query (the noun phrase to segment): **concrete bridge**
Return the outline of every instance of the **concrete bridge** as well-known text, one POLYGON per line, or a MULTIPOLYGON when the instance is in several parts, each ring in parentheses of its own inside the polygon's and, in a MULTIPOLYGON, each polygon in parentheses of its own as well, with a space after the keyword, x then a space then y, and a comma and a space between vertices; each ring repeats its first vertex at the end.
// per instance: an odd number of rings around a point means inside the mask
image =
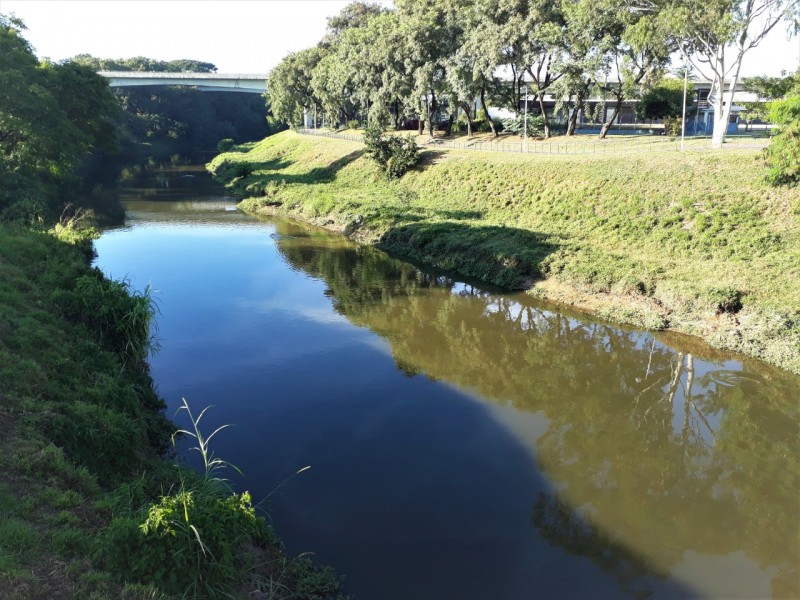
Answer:
POLYGON ((194 86, 203 91, 219 91, 253 93, 263 94, 266 90, 266 74, 235 74, 176 72, 140 72, 100 71, 100 75, 109 79, 110 87, 152 86, 156 85, 167 86, 181 85, 186 86, 194 86))

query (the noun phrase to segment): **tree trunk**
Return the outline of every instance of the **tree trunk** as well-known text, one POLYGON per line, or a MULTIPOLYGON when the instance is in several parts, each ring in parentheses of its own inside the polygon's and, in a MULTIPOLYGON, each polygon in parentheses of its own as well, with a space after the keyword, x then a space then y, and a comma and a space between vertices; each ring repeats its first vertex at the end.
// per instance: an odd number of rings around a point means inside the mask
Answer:
POLYGON ((428 107, 428 128, 430 137, 434 137, 434 124, 433 120, 435 115, 438 108, 438 102, 436 98, 435 93, 431 89, 431 100, 428 107))
POLYGON ((497 138, 498 134, 495 128, 494 123, 489 114, 488 108, 486 104, 485 95, 485 87, 482 86, 480 95, 481 107, 489 124, 493 137, 497 138))
MULTIPOLYGON (((424 132, 424 121, 421 109, 422 109, 422 102, 420 102, 420 111, 418 114, 418 136, 422 136, 424 132)), ((425 101, 425 109, 427 114, 427 107, 428 101, 426 96, 425 101)))
MULTIPOLYGON (((739 67, 730 82, 728 94, 723 94, 724 84, 724 80, 720 79, 719 84, 719 93, 714 102, 714 118, 712 138, 712 148, 721 148, 724 142, 727 132, 736 84, 737 84, 739 73, 739 67)), ((742 65, 740 60, 739 65, 742 65)))
POLYGON ((572 112, 569 117, 567 124, 566 136, 570 137, 575 135, 576 126, 579 109, 577 103, 573 108, 572 112))
POLYGON ((449 116, 448 121, 445 132, 445 136, 450 136, 452 132, 452 128, 454 119, 454 116, 452 112, 449 116))
MULTIPOLYGON (((549 122, 544 105, 544 95, 543 90, 539 90, 537 94, 537 98, 541 115, 543 119, 544 133, 544 138, 546 139, 550 137, 550 133, 549 122)), ((527 98, 525 100, 527 103, 527 98)))
POLYGON ((468 138, 471 138, 473 135, 473 127, 472 118, 470 112, 470 105, 466 102, 462 102, 461 107, 466 117, 468 138))
MULTIPOLYGON (((583 91, 576 93, 573 111, 568 120, 566 136, 574 136, 577 126, 577 119, 585 100, 585 95, 583 91)), ((591 86, 591 81, 589 83, 591 86)))
POLYGON ((607 121, 603 123, 599 137, 599 139, 605 139, 608 131, 613 124, 619 114, 623 100, 622 96, 618 95, 615 103, 613 112, 611 118, 607 121))
POLYGON ((397 98, 395 98, 394 103, 394 107, 395 111, 394 116, 394 125, 395 131, 399 129, 400 118, 399 107, 399 102, 397 98))

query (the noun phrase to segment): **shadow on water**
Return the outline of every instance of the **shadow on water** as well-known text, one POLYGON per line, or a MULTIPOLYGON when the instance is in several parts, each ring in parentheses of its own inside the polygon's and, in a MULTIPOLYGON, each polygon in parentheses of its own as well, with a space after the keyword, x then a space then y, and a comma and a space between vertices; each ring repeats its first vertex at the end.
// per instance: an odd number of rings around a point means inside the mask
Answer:
MULTIPOLYGON (((165 291, 161 329, 166 343, 152 366, 165 398, 185 396, 198 405, 220 404, 207 426, 236 423, 236 435, 219 438, 218 452, 247 472, 247 487, 259 500, 295 469, 313 463, 311 474, 293 480, 285 500, 272 496, 275 521, 293 552, 316 550, 320 560, 337 566, 361 598, 407 599, 478 598, 589 598, 798 597, 800 458, 797 395, 800 378, 753 363, 742 367, 732 356, 661 334, 657 337, 556 311, 523 295, 487 293, 488 287, 387 257, 382 252, 303 226, 275 220, 275 246, 255 220, 231 234, 224 228, 231 219, 246 219, 224 203, 208 203, 204 217, 150 201, 131 206, 140 222, 223 224, 222 228, 168 235, 178 227, 132 227, 131 245, 115 247, 129 273, 131 261, 146 260, 145 281, 153 277, 165 291)), ((532 239, 533 251, 543 255, 556 241, 532 239)), ((104 256, 113 255, 115 239, 109 235, 104 256)), ((513 230, 486 232, 486 238, 515 234, 513 230)), ((406 232, 428 239, 422 228, 406 232)))
MULTIPOLYGON (((380 239, 379 247, 394 254, 450 271, 456 271, 465 276, 493 282, 508 289, 524 289, 543 276, 541 265, 545 258, 559 248, 559 243, 554 236, 517 228, 448 221, 431 223, 429 213, 424 217, 420 215, 417 222, 392 226, 380 239)), ((474 218, 472 211, 448 211, 434 216, 444 218, 464 220, 474 218)), ((404 222, 417 220, 413 212, 401 216, 404 222)))
MULTIPOLYGON (((800 448, 798 444, 797 376, 763 367, 744 369, 730 357, 696 347, 675 349, 646 334, 557 313, 524 295, 494 295, 440 273, 421 270, 369 248, 361 247, 290 224, 278 223, 278 248, 289 265, 324 281, 335 310, 357 325, 373 330, 389 343, 396 366, 409 377, 421 373, 505 406, 547 418, 547 428, 534 442, 537 469, 551 484, 531 498, 533 525, 544 539, 571 555, 586 558, 617 581, 618 591, 629 597, 715 597, 738 594, 797 598, 800 549, 796 526, 800 516, 800 448)), ((518 235, 516 231, 485 231, 487 243, 495 234, 518 235)))

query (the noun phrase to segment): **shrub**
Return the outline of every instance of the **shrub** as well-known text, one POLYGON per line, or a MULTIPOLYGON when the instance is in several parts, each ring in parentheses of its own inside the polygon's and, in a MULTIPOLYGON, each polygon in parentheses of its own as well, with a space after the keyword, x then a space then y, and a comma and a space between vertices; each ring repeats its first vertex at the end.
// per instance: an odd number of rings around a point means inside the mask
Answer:
POLYGON ((127 281, 116 281, 105 278, 100 270, 95 268, 88 274, 77 278, 74 291, 55 291, 53 298, 62 308, 67 317, 75 321, 83 323, 96 332, 103 346, 116 354, 127 364, 132 366, 143 365, 148 353, 155 347, 155 341, 150 330, 156 310, 149 286, 141 293, 131 290, 127 281))
POLYGON ((223 497, 196 486, 188 486, 162 497, 148 508, 144 517, 129 516, 115 518, 105 533, 104 540, 106 566, 138 583, 154 583, 164 592, 192 597, 215 597, 230 594, 234 586, 240 582, 244 559, 241 552, 242 543, 258 535, 263 525, 261 519, 256 516, 248 493, 223 497))
POLYGON ((672 138, 675 138, 680 135, 681 131, 682 123, 682 119, 679 117, 672 117, 668 116, 663 119, 665 135, 666 135, 672 138))
POLYGON ((360 125, 359 121, 356 119, 351 119, 353 120, 348 120, 346 124, 348 129, 358 129, 360 125))
POLYGON ((217 150, 221 152, 226 152, 232 149, 234 145, 234 140, 231 138, 224 138, 219 141, 217 145, 217 150))
POLYGON ((419 149, 414 138, 410 136, 405 137, 395 136, 386 136, 384 132, 377 127, 371 127, 364 133, 364 140, 366 147, 366 154, 380 165, 388 179, 395 179, 400 177, 416 164, 419 159, 418 153, 419 149))
MULTIPOLYGON (((538 136, 544 134, 544 119, 539 115, 527 114, 527 136, 538 136)), ((522 135, 524 131, 525 115, 517 115, 516 117, 503 120, 503 130, 519 135, 522 135)))
POLYGON ((782 128, 779 134, 775 136, 772 142, 764 151, 767 167, 766 179, 773 185, 788 185, 800 182, 800 120, 782 128))

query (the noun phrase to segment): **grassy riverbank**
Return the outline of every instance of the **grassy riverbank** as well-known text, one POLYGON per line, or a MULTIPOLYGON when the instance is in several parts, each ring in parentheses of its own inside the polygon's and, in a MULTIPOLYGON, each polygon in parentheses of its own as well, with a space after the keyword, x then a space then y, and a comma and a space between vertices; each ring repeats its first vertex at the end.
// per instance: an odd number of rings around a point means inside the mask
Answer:
POLYGON ((51 233, 0 223, 0 485, 0 597, 10 599, 47 599, 56 598, 149 600, 178 597, 251 597, 257 589, 267 598, 333 598, 340 584, 330 570, 319 570, 308 561, 288 558, 274 533, 255 512, 248 495, 232 493, 213 473, 192 473, 164 454, 175 427, 163 414, 163 403, 154 390, 147 365, 153 304, 147 294, 134 294, 124 283, 111 281, 89 266, 91 241, 71 228, 51 233))
POLYGON ((667 328, 699 336, 718 347, 739 351, 800 373, 800 189, 771 188, 764 182, 757 150, 643 153, 632 151, 604 155, 540 156, 437 149, 424 150, 422 165, 396 182, 385 182, 364 155, 361 143, 285 132, 216 157, 208 167, 221 181, 248 198, 239 205, 247 212, 281 213, 327 227, 408 257, 511 288, 529 288, 532 294, 587 310, 607 319, 652 328, 667 328))

